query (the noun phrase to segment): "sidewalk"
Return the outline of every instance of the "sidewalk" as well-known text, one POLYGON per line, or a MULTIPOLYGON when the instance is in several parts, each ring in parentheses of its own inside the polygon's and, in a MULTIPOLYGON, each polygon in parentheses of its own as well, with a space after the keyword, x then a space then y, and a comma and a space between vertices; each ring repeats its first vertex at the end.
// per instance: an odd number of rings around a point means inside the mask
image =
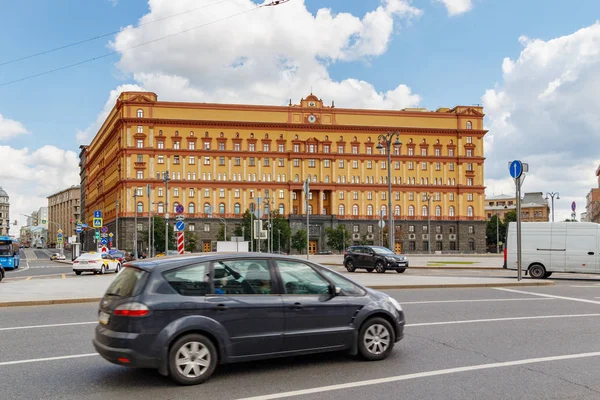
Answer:
MULTIPOLYGON (((503 255, 438 255, 434 254, 428 255, 419 255, 408 255, 409 263, 409 268, 442 269, 473 269, 478 270, 483 269, 487 270, 492 269, 502 269, 504 260, 503 255)), ((309 260, 323 265, 332 266, 339 266, 343 265, 344 255, 310 255, 309 260)), ((306 256, 295 255, 295 257, 306 258, 306 256)))
MULTIPOLYGON (((3 281, 0 285, 0 307, 42 305, 75 303, 98 302, 116 275, 112 274, 105 275, 85 275, 64 279, 50 279, 3 281)), ((512 278, 481 278, 459 277, 412 276, 390 272, 385 274, 351 274, 350 278, 368 287, 376 289, 410 289, 443 288, 493 287, 553 285, 554 281, 526 279, 519 282, 512 278)))
POLYGON ((26 257, 27 261, 34 261, 39 259, 35 253, 34 249, 28 248, 22 248, 21 250, 23 251, 26 257))

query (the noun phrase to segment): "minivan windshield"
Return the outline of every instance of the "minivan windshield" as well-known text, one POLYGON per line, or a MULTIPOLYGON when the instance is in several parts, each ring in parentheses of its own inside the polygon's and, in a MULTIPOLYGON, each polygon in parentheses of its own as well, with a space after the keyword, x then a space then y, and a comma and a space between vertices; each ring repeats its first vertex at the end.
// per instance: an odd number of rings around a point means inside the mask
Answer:
POLYGON ((375 253, 385 255, 393 255, 396 254, 387 248, 378 246, 377 246, 372 247, 372 249, 375 253))
POLYGON ((105 294, 110 296, 131 297, 138 295, 143 287, 147 278, 148 274, 146 271, 131 267, 127 267, 122 270, 108 288, 105 294))

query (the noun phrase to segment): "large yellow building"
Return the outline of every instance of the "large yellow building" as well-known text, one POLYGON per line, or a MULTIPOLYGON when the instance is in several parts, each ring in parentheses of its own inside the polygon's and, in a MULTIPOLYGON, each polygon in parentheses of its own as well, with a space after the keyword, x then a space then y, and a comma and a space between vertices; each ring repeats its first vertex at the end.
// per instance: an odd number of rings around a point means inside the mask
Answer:
POLYGON ((324 228, 343 223, 352 234, 352 242, 379 242, 379 211, 388 212, 387 155, 377 148, 379 134, 398 130, 402 145, 391 154, 392 184, 392 211, 395 217, 396 250, 408 252, 427 251, 427 226, 430 219, 432 250, 455 251, 484 251, 485 247, 483 112, 480 106, 461 106, 428 111, 423 109, 385 110, 348 109, 328 105, 312 94, 295 104, 276 106, 171 102, 157 101, 157 94, 146 92, 126 92, 121 94, 106 120, 88 147, 82 148, 82 189, 84 193, 85 217, 90 225, 94 209, 103 211, 104 223, 112 230, 118 212, 121 241, 117 246, 131 249, 132 216, 138 207, 138 230, 146 229, 149 204, 155 214, 174 213, 177 204, 184 205, 187 224, 198 233, 205 251, 216 237, 220 217, 234 224, 257 198, 269 193, 272 199, 271 205, 289 218, 292 230, 303 228, 305 210, 302 189, 304 179, 310 179, 311 251, 327 249, 324 228), (169 210, 165 210, 166 190, 161 174, 169 170, 169 210), (147 185, 151 188, 149 201, 146 193, 147 185), (134 202, 135 191, 141 195, 134 202))

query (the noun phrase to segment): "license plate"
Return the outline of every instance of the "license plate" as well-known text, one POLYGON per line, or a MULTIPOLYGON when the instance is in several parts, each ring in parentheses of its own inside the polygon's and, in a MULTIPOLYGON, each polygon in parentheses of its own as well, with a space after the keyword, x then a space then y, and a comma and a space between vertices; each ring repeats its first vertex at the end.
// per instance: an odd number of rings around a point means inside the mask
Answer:
POLYGON ((99 322, 105 325, 107 325, 109 321, 110 315, 111 314, 106 313, 101 311, 99 314, 99 322))
POLYGON ((86 261, 81 261, 80 264, 82 265, 86 265, 89 263, 86 261))

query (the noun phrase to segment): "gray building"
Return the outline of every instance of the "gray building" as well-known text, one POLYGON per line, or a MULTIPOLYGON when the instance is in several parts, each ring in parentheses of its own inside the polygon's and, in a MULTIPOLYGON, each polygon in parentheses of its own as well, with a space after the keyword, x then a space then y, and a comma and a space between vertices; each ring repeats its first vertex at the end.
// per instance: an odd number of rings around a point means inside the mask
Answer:
POLYGON ((4 191, 0 186, 0 235, 5 236, 9 235, 10 227, 10 219, 9 215, 10 211, 10 206, 9 197, 6 191, 4 191))

